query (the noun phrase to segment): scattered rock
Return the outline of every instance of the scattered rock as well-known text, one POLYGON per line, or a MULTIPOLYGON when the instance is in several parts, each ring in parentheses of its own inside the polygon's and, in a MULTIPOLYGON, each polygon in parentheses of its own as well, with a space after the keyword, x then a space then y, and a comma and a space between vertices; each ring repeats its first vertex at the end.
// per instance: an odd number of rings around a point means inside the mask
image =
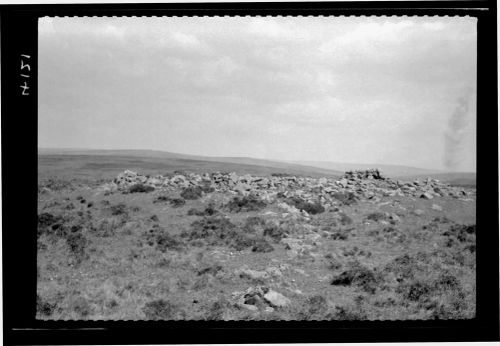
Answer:
POLYGON ((432 205, 432 209, 439 211, 442 211, 443 209, 440 205, 434 204, 432 205))
POLYGON ((238 270, 238 275, 240 278, 244 278, 254 280, 263 281, 269 278, 270 274, 268 272, 264 271, 259 271, 248 269, 244 269, 239 271, 238 270))
POLYGON ((427 199, 433 199, 433 195, 429 192, 423 192, 425 193, 421 194, 420 198, 427 199))
POLYGON ((433 199, 437 197, 455 198, 466 201, 472 200, 475 194, 474 189, 467 189, 450 186, 433 179, 419 180, 412 182, 404 182, 384 177, 378 169, 365 170, 347 172, 338 180, 324 177, 320 178, 300 177, 290 176, 286 174, 274 174, 270 177, 260 177, 249 175, 239 175, 235 173, 213 173, 209 174, 179 173, 173 176, 166 176, 158 175, 153 177, 145 176, 129 170, 122 172, 110 183, 104 184, 99 189, 108 195, 116 191, 126 192, 133 186, 139 184, 149 190, 174 191, 181 189, 185 191, 195 191, 197 198, 213 192, 230 192, 237 196, 247 197, 252 196, 258 197, 263 203, 273 203, 278 198, 285 198, 289 200, 303 200, 305 205, 315 206, 310 211, 303 208, 296 208, 286 203, 280 203, 279 207, 284 211, 286 217, 300 218, 307 217, 311 214, 322 212, 324 208, 341 204, 350 205, 362 200, 378 204, 384 196, 404 196, 427 199, 433 199))
POLYGON ((271 290, 264 295, 264 299, 272 305, 278 307, 283 307, 291 303, 290 299, 287 298, 281 294, 275 291, 271 290))
POLYGON ((422 210, 420 209, 415 209, 413 212, 415 215, 420 216, 426 213, 422 210))

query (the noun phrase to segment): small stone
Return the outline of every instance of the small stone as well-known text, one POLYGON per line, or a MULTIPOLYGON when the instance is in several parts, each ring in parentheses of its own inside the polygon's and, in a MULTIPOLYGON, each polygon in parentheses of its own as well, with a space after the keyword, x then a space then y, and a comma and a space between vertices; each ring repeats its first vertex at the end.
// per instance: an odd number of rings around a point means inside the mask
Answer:
POLYGON ((440 205, 434 204, 432 205, 432 209, 439 211, 442 211, 443 209, 440 205))
POLYGON ((263 271, 257 271, 249 269, 242 269, 244 270, 240 270, 238 274, 240 278, 245 278, 253 280, 264 280, 269 278, 269 274, 267 272, 263 271))
POLYGON ((256 311, 259 309, 256 306, 247 304, 240 304, 241 307, 242 305, 242 307, 252 311, 256 311))
POLYGON ((417 209, 413 211, 414 214, 418 216, 420 216, 424 214, 425 213, 424 211, 420 209, 417 209))
POLYGON ((279 277, 282 276, 282 272, 276 267, 270 267, 266 269, 266 272, 270 275, 275 277, 279 277))
POLYGON ((275 291, 271 290, 264 295, 264 299, 270 303, 271 304, 278 307, 283 307, 291 303, 290 299, 287 298, 281 294, 275 291))
POLYGON ((433 195, 429 192, 426 192, 422 194, 421 193, 420 198, 429 199, 433 199, 433 195))

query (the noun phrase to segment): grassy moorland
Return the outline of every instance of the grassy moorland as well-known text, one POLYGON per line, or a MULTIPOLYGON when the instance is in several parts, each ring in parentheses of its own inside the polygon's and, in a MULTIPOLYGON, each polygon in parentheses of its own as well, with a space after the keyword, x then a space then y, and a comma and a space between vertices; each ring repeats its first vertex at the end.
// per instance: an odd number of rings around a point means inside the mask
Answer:
MULTIPOLYGON (((154 319, 251 320, 440 319, 473 318, 475 313, 475 191, 470 188, 460 197, 443 194, 427 199, 404 193, 391 193, 390 188, 372 188, 377 184, 358 182, 360 189, 338 187, 333 183, 311 179, 292 196, 286 190, 256 195, 218 188, 216 183, 186 187, 182 181, 164 188, 132 183, 116 190, 106 187, 125 167, 143 174, 162 174, 174 177, 173 171, 189 168, 193 172, 233 171, 268 177, 278 168, 232 166, 226 163, 201 162, 197 164, 149 158, 63 157, 41 155, 39 159, 37 294, 37 319, 154 319), (336 191, 327 192, 331 185, 336 191)), ((316 178, 321 173, 301 172, 316 178)), ((285 175, 301 175, 293 170, 285 175)))

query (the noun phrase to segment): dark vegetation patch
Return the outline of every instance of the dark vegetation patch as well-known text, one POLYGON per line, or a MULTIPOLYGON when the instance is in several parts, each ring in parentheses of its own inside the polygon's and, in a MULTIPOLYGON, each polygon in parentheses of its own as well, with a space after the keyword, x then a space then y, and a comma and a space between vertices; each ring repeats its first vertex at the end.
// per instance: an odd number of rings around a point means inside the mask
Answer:
POLYGON ((381 281, 381 277, 376 273, 372 270, 360 264, 356 263, 357 264, 351 264, 350 268, 332 279, 331 284, 332 285, 350 286, 353 285, 357 286, 369 293, 375 293, 376 290, 381 281))
POLYGON ((111 215, 116 216, 124 215, 128 215, 127 208, 127 207, 124 203, 120 203, 116 205, 114 205, 109 208, 111 212, 111 215))
POLYGON ((475 242, 475 238, 476 228, 475 224, 471 225, 461 225, 453 224, 447 231, 443 232, 443 235, 449 237, 456 238, 459 242, 463 243, 464 242, 475 242))
POLYGON ((209 321, 218 320, 222 320, 225 312, 229 310, 231 308, 231 304, 225 299, 221 298, 216 301, 210 304, 205 314, 204 319, 209 321))
POLYGON ((82 318, 86 318, 93 313, 93 308, 85 298, 81 296, 79 296, 72 300, 72 301, 70 305, 71 310, 75 312, 78 316, 82 318))
POLYGON ((188 209, 187 215, 204 216, 211 216, 216 214, 220 212, 216 209, 215 208, 213 204, 209 204, 205 209, 201 210, 200 210, 193 208, 189 210, 188 209))
POLYGON ((73 183, 69 181, 60 179, 48 179, 48 180, 39 185, 38 190, 39 188, 39 193, 44 187, 53 191, 72 190, 75 188, 73 183))
POLYGON ((156 224, 151 229, 144 233, 144 237, 146 242, 149 246, 155 246, 159 251, 164 252, 171 250, 177 251, 182 249, 184 245, 177 237, 171 235, 164 229, 160 226, 156 224))
POLYGON ((285 177, 290 177, 291 175, 287 173, 272 173, 271 176, 274 177, 284 178, 285 177))
POLYGON ((251 216, 246 218, 243 226, 243 230, 248 233, 258 233, 259 231, 263 231, 267 223, 266 220, 258 216, 251 216))
POLYGON ((191 230, 182 232, 180 237, 183 237, 190 241, 197 240, 202 240, 210 245, 217 246, 229 246, 239 251, 246 249, 251 247, 253 252, 269 252, 271 247, 262 237, 253 235, 248 235, 241 231, 237 226, 233 224, 225 217, 215 215, 213 216, 203 217, 203 218, 192 223, 191 230))
POLYGON ((250 196, 238 197, 234 197, 231 201, 226 204, 226 208, 231 212, 242 212, 259 211, 267 206, 266 202, 265 202, 254 195, 248 195, 250 196))
POLYGON ((181 198, 177 198, 164 195, 158 195, 153 201, 154 204, 159 203, 169 203, 170 207, 176 208, 184 206, 186 202, 185 199, 181 198))
POLYGON ((178 305, 171 302, 167 300, 162 299, 158 299, 146 303, 142 309, 142 311, 148 320, 169 320, 176 319, 185 314, 179 307, 178 305))
POLYGON ((222 270, 223 268, 221 265, 217 264, 211 264, 213 265, 209 265, 202 267, 199 271, 198 269, 197 275, 200 276, 205 274, 209 274, 213 276, 215 276, 218 272, 222 270))
POLYGON ((38 215, 38 225, 37 232, 39 236, 43 234, 51 234, 55 232, 59 229, 63 227, 64 222, 64 218, 59 215, 54 215, 50 213, 45 212, 38 215))
POLYGON ((171 199, 172 198, 166 195, 160 195, 156 197, 153 201, 154 204, 158 203, 169 202, 171 199))
POLYGON ((344 226, 351 225, 353 222, 352 218, 347 215, 344 213, 339 213, 340 220, 339 220, 341 224, 342 225, 344 226))
POLYGON ((57 307, 57 303, 55 302, 50 302, 44 299, 39 295, 37 293, 36 300, 36 309, 37 313, 41 315, 46 317, 50 317, 53 314, 57 307))
POLYGON ((366 317, 366 313, 354 307, 348 306, 336 306, 334 312, 333 317, 334 315, 334 319, 341 320, 365 320, 367 316, 366 317))
POLYGON ((407 240, 407 236, 402 232, 396 228, 394 227, 388 226, 390 227, 385 227, 381 229, 377 229, 369 231, 368 234, 369 236, 373 236, 377 237, 377 240, 385 240, 394 242, 399 243, 403 243, 407 240))
POLYGON ((274 248, 266 239, 262 238, 255 238, 253 239, 252 252, 264 253, 269 252, 275 251, 274 250, 274 248))
POLYGON ((381 212, 375 212, 367 215, 366 218, 367 220, 371 220, 377 222, 381 220, 386 220, 387 218, 386 214, 381 212))
POLYGON ((277 225, 273 223, 268 223, 270 224, 267 224, 263 231, 263 235, 267 237, 270 237, 273 241, 277 243, 279 242, 288 235, 286 231, 281 225, 277 225))
POLYGON ((418 280, 407 283, 401 283, 395 291, 400 294, 406 299, 415 302, 424 300, 428 300, 432 294, 433 289, 431 285, 423 281, 418 280))
POLYGON ((339 229, 335 230, 332 232, 327 232, 326 235, 329 239, 336 240, 340 240, 344 241, 348 239, 354 229, 355 228, 349 228, 347 229, 339 229))
POLYGON ((332 317, 328 313, 328 303, 326 298, 322 295, 317 294, 307 298, 304 303, 303 306, 297 315, 297 320, 319 320, 328 319, 332 317))
POLYGON ((356 246, 352 246, 354 247, 344 248, 342 248, 342 255, 346 257, 355 257, 353 258, 362 257, 371 257, 372 255, 372 253, 368 250, 361 249, 356 246))
POLYGON ((133 185, 128 188, 128 193, 146 193, 154 191, 155 189, 153 186, 147 185, 140 183, 138 183, 133 185))
POLYGON ((291 205, 300 210, 306 211, 309 214, 313 215, 317 214, 322 213, 326 210, 325 209, 319 202, 311 203, 299 197, 291 197, 287 199, 286 198, 286 203, 291 205))
POLYGON ((75 259, 78 264, 84 260, 88 258, 88 254, 85 251, 89 243, 88 239, 78 230, 73 229, 71 233, 67 236, 66 241, 71 253, 75 259))
POLYGON ((342 193, 335 193, 334 192, 333 197, 345 205, 351 205, 356 203, 359 199, 354 193, 350 192, 346 192, 342 193))
POLYGON ((176 208, 184 206, 186 202, 185 199, 179 198, 172 198, 169 202, 170 206, 174 208, 176 208))
POLYGON ((203 194, 203 188, 199 186, 193 186, 183 189, 183 190, 180 195, 183 198, 187 200, 195 200, 201 198, 203 194))

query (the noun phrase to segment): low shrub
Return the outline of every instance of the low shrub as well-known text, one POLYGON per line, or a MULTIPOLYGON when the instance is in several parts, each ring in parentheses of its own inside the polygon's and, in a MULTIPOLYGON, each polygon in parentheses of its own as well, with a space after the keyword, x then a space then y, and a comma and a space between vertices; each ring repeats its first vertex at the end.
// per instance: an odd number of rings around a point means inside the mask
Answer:
POLYGON ((462 287, 462 286, 458 279, 453 275, 449 273, 442 273, 434 283, 434 288, 440 291, 447 292, 454 291, 458 290, 461 291, 462 287))
POLYGON ((59 191, 68 189, 69 190, 73 190, 74 186, 72 182, 58 179, 49 179, 40 186, 42 186, 48 188, 53 191, 59 191))
POLYGON ((471 225, 461 225, 453 224, 447 231, 443 232, 444 237, 445 236, 452 237, 456 238, 459 242, 463 243, 464 242, 475 242, 475 238, 476 228, 475 224, 471 225))
POLYGON ((386 220, 387 218, 386 214, 381 212, 375 212, 367 215, 366 218, 367 220, 371 220, 377 222, 381 220, 386 220))
POLYGON ((85 250, 88 244, 86 237, 79 232, 74 232, 67 235, 66 242, 71 252, 74 256, 78 264, 79 263, 88 257, 85 250))
POLYGON ((79 316, 83 318, 87 317, 93 313, 93 310, 91 306, 85 298, 81 296, 79 296, 71 302, 70 306, 72 311, 73 311, 79 316))
POLYGON ((203 194, 203 189, 199 186, 194 186, 183 189, 183 190, 180 195, 183 198, 187 200, 195 200, 200 198, 203 194))
POLYGON ((216 320, 222 320, 225 312, 232 307, 231 306, 230 304, 226 299, 221 298, 211 304, 208 308, 204 319, 209 321, 216 320))
POLYGON ((346 286, 355 285, 360 287, 367 292, 374 294, 381 280, 378 274, 373 272, 372 270, 359 264, 355 264, 350 268, 334 278, 331 282, 332 285, 337 285, 346 286))
POLYGON ((234 231, 235 225, 233 224, 226 218, 218 216, 212 216, 208 217, 205 217, 192 223, 190 231, 183 231, 180 235, 189 239, 187 240, 200 239, 206 239, 215 237, 223 239, 232 232, 234 231))
POLYGON ((263 231, 263 235, 271 238, 277 243, 287 236, 287 232, 283 228, 278 225, 274 224, 267 224, 264 229, 263 231))
POLYGON ((241 197, 234 197, 230 202, 226 204, 226 208, 228 208, 230 212, 242 212, 257 211, 262 209, 267 206, 266 202, 253 195, 241 197))
POLYGON ((366 315, 363 311, 351 307, 337 306, 336 305, 333 319, 344 320, 364 320, 366 319, 366 315))
POLYGON ((153 186, 147 185, 140 183, 136 183, 128 188, 128 192, 131 193, 148 193, 154 191, 155 189, 153 186))
POLYGON ((402 294, 404 298, 415 302, 429 299, 433 292, 433 287, 429 284, 425 282, 416 280, 409 283, 403 283, 398 286, 396 290, 397 293, 402 294))
POLYGON ((169 202, 171 198, 168 196, 164 195, 160 195, 156 197, 153 201, 154 204, 159 203, 165 202, 169 202))
POLYGON ((329 234, 329 238, 335 240, 347 240, 349 236, 349 232, 346 232, 341 230, 337 230, 329 234))
POLYGON ((239 251, 252 247, 257 252, 264 252, 271 251, 270 246, 264 239, 247 235, 239 229, 226 218, 216 215, 204 217, 192 223, 191 230, 182 232, 181 237, 186 238, 191 241, 198 240, 202 240, 209 245, 220 246, 229 246, 239 251))
POLYGON ((197 275, 200 276, 206 274, 210 274, 214 276, 220 271, 224 268, 222 266, 217 264, 212 264, 214 265, 209 265, 204 267, 197 272, 197 275))
POLYGON ((122 215, 128 215, 127 207, 125 203, 120 203, 110 207, 111 215, 117 216, 122 215))
POLYGON ((156 238, 156 248, 162 252, 165 252, 169 250, 178 250, 182 248, 183 245, 184 244, 174 237, 166 233, 161 233, 163 234, 159 234, 156 238))
POLYGON ((256 238, 253 243, 252 250, 252 252, 265 253, 274 251, 274 249, 272 245, 263 238, 256 238))
POLYGON ((179 198, 171 198, 169 202, 170 206, 173 206, 171 207, 176 208, 184 206, 186 202, 185 199, 179 198))
POLYGON ((163 299, 154 300, 146 303, 142 309, 142 311, 147 319, 152 320, 170 320, 175 318, 179 311, 179 306, 169 301, 163 299))
POLYGON ((278 177, 282 178, 286 177, 290 177, 291 175, 287 173, 272 173, 271 176, 274 177, 278 177))
POLYGON ((340 223, 344 226, 351 225, 353 222, 352 218, 351 218, 347 215, 344 213, 340 213, 340 223))
POLYGON ((61 216, 56 216, 50 213, 45 212, 43 213, 38 215, 38 224, 37 233, 39 236, 44 233, 51 234, 63 225, 63 217, 61 216))
POLYGON ((297 317, 298 320, 320 320, 327 319, 328 305, 327 299, 322 295, 317 294, 312 296, 308 297, 304 303, 304 305, 300 310, 297 317))
POLYGON ((350 205, 355 203, 359 200, 354 193, 350 192, 345 192, 347 193, 334 193, 333 196, 335 199, 339 200, 342 204, 346 205, 350 205))
POLYGON ((199 210, 194 208, 190 209, 187 213, 187 215, 204 216, 211 216, 216 214, 220 212, 219 211, 215 209, 213 205, 209 204, 204 210, 199 210))
POLYGON ((255 233, 258 231, 263 229, 263 228, 266 224, 266 220, 258 216, 251 216, 246 218, 243 227, 244 230, 250 233, 255 233))
POLYGON ((296 207, 297 209, 306 211, 308 213, 312 215, 322 213, 326 210, 325 209, 321 204, 317 202, 313 203, 308 202, 303 199, 299 197, 291 197, 286 200, 286 203, 296 207))
POLYGON ((120 224, 121 223, 117 222, 114 218, 104 218, 106 219, 99 220, 95 227, 92 228, 92 233, 96 235, 96 236, 105 237, 109 237, 114 236, 120 224))
POLYGON ((156 224, 150 229, 144 233, 144 237, 146 242, 149 246, 156 246, 157 249, 162 252, 166 252, 170 250, 178 250, 182 249, 184 244, 178 239, 173 236, 168 234, 163 228, 156 224))
POLYGON ((47 301, 41 297, 37 294, 36 299, 36 310, 38 314, 48 317, 51 316, 57 307, 57 303, 51 303, 47 301))
POLYGON ((171 207, 175 208, 184 206, 186 202, 185 201, 183 198, 176 198, 164 195, 158 195, 153 201, 154 204, 159 203, 166 203, 168 202, 171 207))

